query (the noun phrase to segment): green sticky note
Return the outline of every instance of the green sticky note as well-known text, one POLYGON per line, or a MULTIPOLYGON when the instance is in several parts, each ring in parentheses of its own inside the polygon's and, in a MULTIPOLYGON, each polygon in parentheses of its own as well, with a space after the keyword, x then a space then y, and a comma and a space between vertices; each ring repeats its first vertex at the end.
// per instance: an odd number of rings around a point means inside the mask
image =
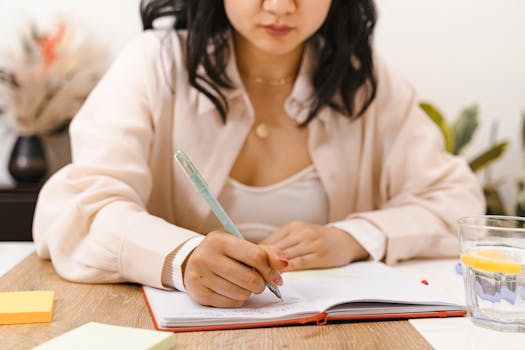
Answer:
POLYGON ((164 350, 173 349, 175 342, 173 333, 111 325, 94 322, 90 322, 63 334, 44 343, 34 348, 36 350, 66 350, 74 349, 79 350, 106 349, 141 350, 145 349, 156 350, 164 350))

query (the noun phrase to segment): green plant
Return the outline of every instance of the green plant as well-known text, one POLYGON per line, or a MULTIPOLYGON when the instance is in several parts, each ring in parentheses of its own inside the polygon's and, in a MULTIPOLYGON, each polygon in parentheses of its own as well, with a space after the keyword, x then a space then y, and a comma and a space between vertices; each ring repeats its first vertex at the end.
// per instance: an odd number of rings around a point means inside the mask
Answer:
MULTIPOLYGON (((425 113, 438 125, 444 137, 446 150, 450 153, 456 155, 461 155, 465 148, 471 141, 475 132, 479 125, 478 117, 479 113, 478 106, 474 104, 463 109, 453 122, 448 122, 438 108, 427 102, 421 102, 420 106, 425 113)), ((478 154, 469 161, 469 165, 473 172, 479 172, 486 169, 504 154, 508 146, 508 141, 503 141, 492 145, 478 154)), ((498 188, 501 182, 488 179, 483 185, 483 189, 487 204, 487 214, 498 215, 505 215, 505 209, 499 193, 498 188)), ((525 203, 522 202, 524 211, 525 209, 525 203)), ((523 185, 525 192, 525 181, 523 185)))

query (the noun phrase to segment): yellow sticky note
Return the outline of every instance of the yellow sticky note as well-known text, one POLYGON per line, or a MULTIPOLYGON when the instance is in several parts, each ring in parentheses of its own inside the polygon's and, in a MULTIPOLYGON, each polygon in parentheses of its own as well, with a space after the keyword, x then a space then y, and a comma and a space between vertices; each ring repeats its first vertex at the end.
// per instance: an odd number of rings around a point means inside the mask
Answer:
POLYGON ((17 291, 15 292, 0 292, 0 324, 19 324, 30 323, 51 322, 53 314, 54 295, 54 291, 17 291))
POLYGON ((171 350, 175 345, 175 340, 173 333, 119 326, 112 325, 94 322, 90 322, 81 326, 37 346, 32 350, 68 350, 72 349, 79 350, 106 349, 145 350, 171 350))

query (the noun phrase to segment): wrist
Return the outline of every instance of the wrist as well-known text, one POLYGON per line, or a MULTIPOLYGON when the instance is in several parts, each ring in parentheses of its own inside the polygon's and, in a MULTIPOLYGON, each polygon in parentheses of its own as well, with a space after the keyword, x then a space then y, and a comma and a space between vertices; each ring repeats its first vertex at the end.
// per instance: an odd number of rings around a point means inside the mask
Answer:
POLYGON ((187 241, 175 249, 166 257, 163 268, 162 275, 162 284, 167 287, 174 288, 183 291, 185 291, 183 280, 183 273, 187 259, 192 252, 203 239, 203 236, 196 236, 187 241))
POLYGON ((172 262, 172 281, 173 287, 180 291, 186 292, 186 290, 184 285, 183 270, 185 268, 185 264, 188 258, 196 247, 201 243, 205 236, 198 236, 189 240, 181 246, 175 255, 172 262))
POLYGON ((350 235, 343 231, 347 236, 350 240, 350 258, 350 262, 365 260, 369 258, 369 254, 367 250, 355 239, 353 235, 350 235))
POLYGON ((348 252, 347 257, 347 264, 355 261, 365 260, 369 257, 369 253, 359 242, 352 234, 342 229, 335 227, 330 228, 339 232, 336 232, 343 238, 345 242, 344 246, 346 251, 348 252))
MULTIPOLYGON (((380 228, 366 220, 358 218, 354 218, 331 223, 328 226, 337 228, 345 232, 353 238, 361 247, 365 249, 370 259, 375 261, 379 261, 384 257, 386 248, 386 237, 380 228)), ((359 257, 352 257, 353 261, 359 260, 359 257)))

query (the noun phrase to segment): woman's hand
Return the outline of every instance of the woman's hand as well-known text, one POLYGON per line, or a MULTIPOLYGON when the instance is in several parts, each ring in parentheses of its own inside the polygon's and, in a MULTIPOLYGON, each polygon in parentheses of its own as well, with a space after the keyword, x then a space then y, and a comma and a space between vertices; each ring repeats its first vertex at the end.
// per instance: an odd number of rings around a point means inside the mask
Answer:
POLYGON ((299 221, 293 221, 281 227, 262 241, 261 244, 274 246, 290 261, 286 270, 296 270, 316 268, 324 268, 344 265, 352 261, 365 259, 368 255, 367 251, 348 233, 337 228, 311 224, 299 221))
POLYGON ((283 269, 287 264, 286 259, 280 258, 278 253, 274 247, 259 246, 250 242, 242 240, 224 232, 215 231, 210 233, 188 257, 183 268, 184 273, 183 278, 186 290, 195 301, 205 306, 224 307, 240 307, 248 298, 251 293, 259 294, 265 289, 265 280, 272 285, 282 285, 282 279, 278 271, 283 269))

